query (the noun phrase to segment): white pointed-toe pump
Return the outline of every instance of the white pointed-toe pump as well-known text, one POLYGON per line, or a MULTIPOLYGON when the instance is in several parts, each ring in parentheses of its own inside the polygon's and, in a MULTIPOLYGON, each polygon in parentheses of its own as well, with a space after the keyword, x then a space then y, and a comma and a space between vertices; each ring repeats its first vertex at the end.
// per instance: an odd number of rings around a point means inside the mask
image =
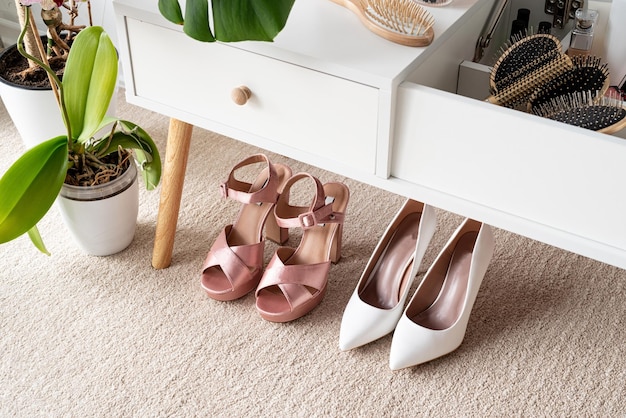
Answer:
POLYGON ((422 203, 409 199, 403 205, 378 243, 345 309, 340 329, 339 344, 340 349, 345 351, 368 343, 389 334, 395 327, 402 314, 408 294, 428 245, 436 229, 436 215, 433 208, 422 203))
POLYGON ((459 347, 464 338, 471 311, 494 250, 494 241, 491 228, 487 225, 472 219, 466 219, 457 229, 427 272, 396 326, 392 341, 390 355, 390 369, 395 370, 424 363, 449 353, 459 347))

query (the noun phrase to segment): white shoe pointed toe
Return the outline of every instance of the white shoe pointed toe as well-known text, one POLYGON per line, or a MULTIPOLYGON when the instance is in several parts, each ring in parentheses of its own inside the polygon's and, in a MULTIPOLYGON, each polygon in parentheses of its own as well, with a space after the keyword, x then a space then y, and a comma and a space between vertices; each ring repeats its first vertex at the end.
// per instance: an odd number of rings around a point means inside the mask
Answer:
POLYGON ((401 316, 409 291, 430 241, 436 229, 436 215, 433 208, 422 203, 409 199, 404 204, 392 221, 378 243, 345 309, 342 320, 339 339, 339 348, 344 351, 359 347, 384 336, 392 332, 401 316))
POLYGON ((494 250, 493 234, 489 226, 467 218, 457 229, 426 274, 397 324, 392 340, 389 365, 392 371, 424 363, 449 353, 459 347, 464 338, 471 311, 494 250))
POLYGON ((395 327, 404 309, 404 303, 396 305, 393 309, 383 309, 370 305, 362 300, 359 296, 358 292, 355 291, 352 295, 345 310, 340 329, 339 344, 340 350, 345 351, 353 349, 369 343, 390 333, 395 327))

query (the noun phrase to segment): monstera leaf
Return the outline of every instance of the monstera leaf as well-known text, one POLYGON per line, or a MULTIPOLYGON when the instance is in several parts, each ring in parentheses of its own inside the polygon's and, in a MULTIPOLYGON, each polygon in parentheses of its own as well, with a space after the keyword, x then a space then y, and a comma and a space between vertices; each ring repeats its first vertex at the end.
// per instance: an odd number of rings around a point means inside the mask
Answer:
POLYGON ((159 0, 159 10, 164 17, 175 24, 182 25, 185 33, 189 36, 199 41, 208 42, 220 41, 225 42, 235 42, 248 40, 263 41, 272 41, 285 26, 292 7, 295 0, 212 0, 209 8, 208 0, 185 0, 184 15, 178 0, 159 0), (215 23, 212 28, 210 22, 215 23))

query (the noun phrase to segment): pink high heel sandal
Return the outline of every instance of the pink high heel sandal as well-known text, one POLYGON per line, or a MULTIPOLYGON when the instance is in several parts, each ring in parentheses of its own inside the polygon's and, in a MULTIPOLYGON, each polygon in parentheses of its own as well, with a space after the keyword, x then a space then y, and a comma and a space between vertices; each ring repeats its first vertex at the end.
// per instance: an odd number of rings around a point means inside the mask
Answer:
POLYGON ((279 247, 267 267, 256 292, 256 307, 263 319, 274 322, 285 322, 294 320, 303 316, 319 305, 325 294, 331 262, 335 263, 341 258, 341 242, 344 218, 349 198, 349 190, 344 184, 331 182, 323 185, 318 179, 308 173, 298 173, 288 180, 275 207, 275 216, 278 225, 283 228, 298 227, 304 228, 299 248, 279 247), (309 206, 293 206, 289 204, 292 186, 300 180, 311 180, 315 187, 314 197, 309 206))
POLYGON ((292 173, 290 168, 281 164, 272 164, 264 154, 256 154, 237 164, 232 170, 227 181, 221 185, 221 195, 243 203, 235 222, 223 229, 210 249, 202 268, 201 286, 211 298, 224 301, 240 298, 256 288, 263 274, 263 263, 264 241, 262 234, 265 225, 266 238, 281 244, 288 240, 288 230, 278 226, 273 215, 273 208, 284 185, 292 173), (239 168, 263 162, 265 166, 252 184, 235 179, 235 173, 239 168))

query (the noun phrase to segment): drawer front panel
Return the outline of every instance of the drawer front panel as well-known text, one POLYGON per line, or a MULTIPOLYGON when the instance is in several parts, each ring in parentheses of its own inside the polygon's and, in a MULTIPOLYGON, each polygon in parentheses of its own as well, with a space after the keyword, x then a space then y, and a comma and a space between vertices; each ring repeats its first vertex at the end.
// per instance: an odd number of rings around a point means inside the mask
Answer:
POLYGON ((140 97, 167 104, 196 116, 229 126, 295 149, 334 160, 367 173, 373 173, 375 169, 378 104, 378 90, 374 88, 238 49, 230 45, 198 42, 177 31, 129 18, 127 24, 135 94, 140 97), (253 93, 246 105, 240 106, 231 101, 231 90, 245 84, 253 93), (166 55, 153 53, 157 45, 159 50, 166 51, 166 55), (168 83, 168 77, 177 77, 176 83, 168 83))
MULTIPOLYGON (((393 145, 391 172, 393 176, 444 194, 457 201, 463 201, 531 223, 538 227, 561 231, 564 236, 577 237, 621 250, 626 250, 626 195, 623 191, 626 177, 626 140, 558 123, 523 113, 405 82, 400 88, 397 108, 401 110, 397 120, 395 141, 393 145)), ((569 242, 551 242, 564 248, 570 248, 569 242)))

